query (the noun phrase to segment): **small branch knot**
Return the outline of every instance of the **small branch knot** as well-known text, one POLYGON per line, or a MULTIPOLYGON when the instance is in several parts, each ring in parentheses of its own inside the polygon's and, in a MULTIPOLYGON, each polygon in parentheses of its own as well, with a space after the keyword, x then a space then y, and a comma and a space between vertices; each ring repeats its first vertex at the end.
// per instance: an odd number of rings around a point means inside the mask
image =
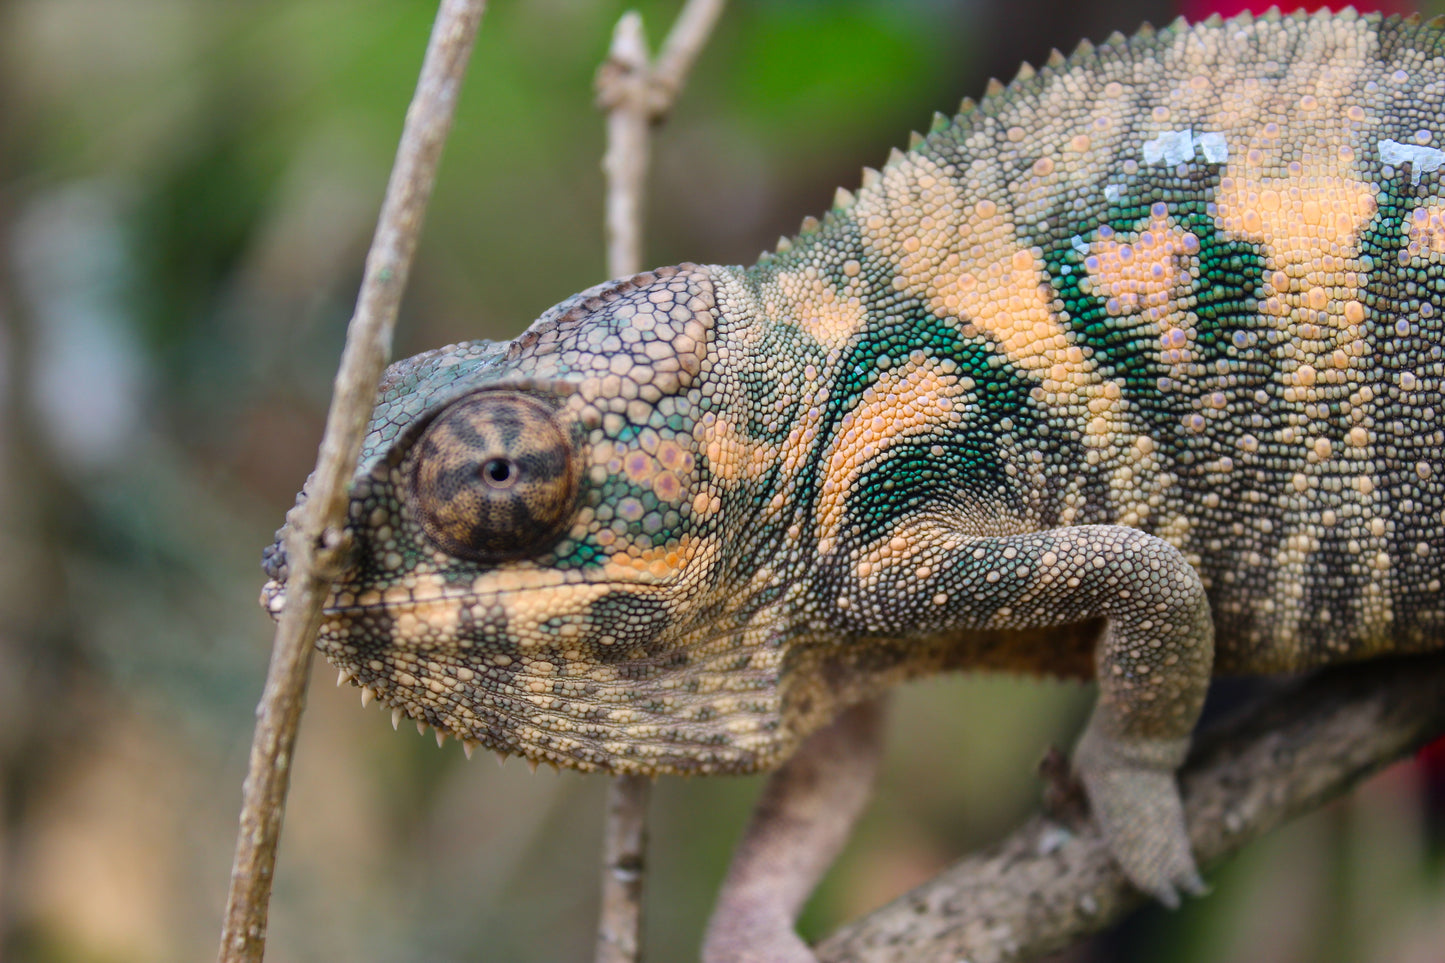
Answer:
POLYGON ((649 53, 642 17, 634 11, 624 14, 617 23, 607 57, 599 68, 594 83, 599 108, 609 112, 628 111, 644 115, 650 125, 656 126, 666 119, 681 91, 686 75, 720 10, 721 2, 699 3, 695 1, 687 8, 655 59, 649 53))
POLYGON ((649 53, 642 18, 635 12, 627 12, 617 23, 608 55, 599 68, 594 82, 598 106, 606 111, 628 111, 644 115, 650 124, 656 124, 665 118, 678 92, 676 81, 661 76, 649 53))
POLYGON ((1056 746, 1050 746, 1038 765, 1038 773, 1043 784, 1042 807, 1045 814, 1054 821, 1070 828, 1077 828, 1088 820, 1088 803, 1082 785, 1073 772, 1069 757, 1056 746))
POLYGON ((338 580, 355 566, 355 540, 350 530, 345 528, 327 527, 318 538, 315 544, 314 560, 317 572, 323 577, 332 581, 338 580))

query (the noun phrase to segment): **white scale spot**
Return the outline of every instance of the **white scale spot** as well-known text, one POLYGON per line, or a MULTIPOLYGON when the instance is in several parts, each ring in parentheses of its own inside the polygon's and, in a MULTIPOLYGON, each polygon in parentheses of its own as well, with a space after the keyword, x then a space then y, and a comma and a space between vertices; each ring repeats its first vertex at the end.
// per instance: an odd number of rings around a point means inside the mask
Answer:
POLYGON ((1419 145, 1405 144, 1389 139, 1382 139, 1377 146, 1381 163, 1387 166, 1397 168, 1407 162, 1411 165, 1411 185, 1418 185, 1422 174, 1437 171, 1445 162, 1445 151, 1438 149, 1419 145))
POLYGON ((1229 154, 1227 143, 1223 134, 1216 132, 1208 132, 1200 135, 1196 140, 1197 145, 1204 155, 1206 162, 1213 164, 1222 164, 1228 162, 1229 154))
POLYGON ((1150 165, 1164 163, 1172 167, 1192 159, 1195 153, 1192 130, 1187 129, 1180 131, 1165 131, 1155 138, 1143 144, 1142 153, 1144 163, 1150 165))
POLYGON ((1145 164, 1152 165, 1163 163, 1169 166, 1175 166, 1194 159, 1197 149, 1202 153, 1206 162, 1212 164, 1221 164, 1227 162, 1229 155, 1228 146, 1223 134, 1215 132, 1202 133, 1196 137, 1191 128, 1177 131, 1165 131, 1142 145, 1142 156, 1145 164))

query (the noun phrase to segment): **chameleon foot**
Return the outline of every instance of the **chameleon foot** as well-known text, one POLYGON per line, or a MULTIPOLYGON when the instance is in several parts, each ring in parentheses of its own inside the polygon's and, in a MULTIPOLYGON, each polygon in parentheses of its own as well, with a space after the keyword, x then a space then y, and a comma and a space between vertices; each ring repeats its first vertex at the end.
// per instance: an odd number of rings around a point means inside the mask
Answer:
MULTIPOLYGON (((1175 765, 1123 759, 1124 755, 1143 755, 1136 752, 1121 752, 1119 746, 1098 746, 1107 740, 1090 738, 1087 733, 1075 753, 1075 766, 1087 792, 1092 812, 1101 828, 1113 858, 1132 884, 1171 909, 1180 906, 1180 892, 1203 896, 1208 890, 1199 874, 1192 855, 1175 776, 1175 765)), ((1167 756, 1183 756, 1183 743, 1160 754, 1167 756)))

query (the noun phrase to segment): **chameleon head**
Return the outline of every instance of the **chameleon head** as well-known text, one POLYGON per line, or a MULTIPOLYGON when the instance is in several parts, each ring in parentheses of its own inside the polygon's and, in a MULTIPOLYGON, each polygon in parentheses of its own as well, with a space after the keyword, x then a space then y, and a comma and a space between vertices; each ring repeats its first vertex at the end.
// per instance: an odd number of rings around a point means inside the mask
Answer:
MULTIPOLYGON (((727 556, 720 520, 744 495, 709 464, 707 411, 714 403, 704 375, 717 351, 712 287, 706 270, 685 265, 594 289, 555 307, 513 342, 458 344, 396 363, 384 380, 350 498, 348 530, 356 548, 349 572, 334 586, 317 644, 331 661, 385 705, 470 743, 575 767, 627 771, 752 769, 774 726, 765 706, 744 724, 730 702, 759 691, 775 668, 765 657, 739 663, 738 638, 753 631, 721 589, 727 556)), ((268 557, 263 603, 275 615, 285 604, 284 528, 268 557)))

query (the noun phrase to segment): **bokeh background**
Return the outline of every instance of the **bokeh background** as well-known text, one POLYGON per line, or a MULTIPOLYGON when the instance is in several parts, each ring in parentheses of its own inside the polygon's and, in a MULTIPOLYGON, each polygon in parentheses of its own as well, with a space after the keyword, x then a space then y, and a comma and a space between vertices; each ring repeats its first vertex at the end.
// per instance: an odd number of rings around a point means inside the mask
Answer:
MULTIPOLYGON (((214 958, 252 721, 272 627, 256 604, 260 555, 311 464, 367 241, 435 7, 431 0, 0 0, 0 959, 28 963, 163 963, 214 958)), ((591 958, 604 780, 495 762, 391 727, 319 663, 297 755, 272 911, 268 961, 571 961, 591 958)), ((734 0, 656 146, 647 261, 747 263, 920 128, 1023 60, 1180 12, 1161 0, 1073 3, 1062 0, 734 0)), ((590 83, 622 4, 608 0, 496 0, 488 11, 398 333, 398 355, 469 337, 510 338, 549 305, 602 279, 600 121, 590 83)), ((1276 833, 1215 874, 1215 894, 1173 914, 1146 907, 1121 931, 1067 954, 1064 960, 1315 961, 1445 960, 1445 882, 1440 871, 1440 797, 1423 762, 1397 766, 1344 801, 1276 833)), ((1068 745, 1091 699, 1082 687, 1009 678, 951 678, 910 686, 897 698, 882 788, 854 840, 806 914, 813 936, 886 901, 1014 825, 1038 800, 1035 765, 1049 744, 1068 745)), ((655 797, 647 940, 652 961, 693 959, 706 912, 759 779, 661 780, 655 797)), ((641 3, 655 43, 680 4, 641 3)))

